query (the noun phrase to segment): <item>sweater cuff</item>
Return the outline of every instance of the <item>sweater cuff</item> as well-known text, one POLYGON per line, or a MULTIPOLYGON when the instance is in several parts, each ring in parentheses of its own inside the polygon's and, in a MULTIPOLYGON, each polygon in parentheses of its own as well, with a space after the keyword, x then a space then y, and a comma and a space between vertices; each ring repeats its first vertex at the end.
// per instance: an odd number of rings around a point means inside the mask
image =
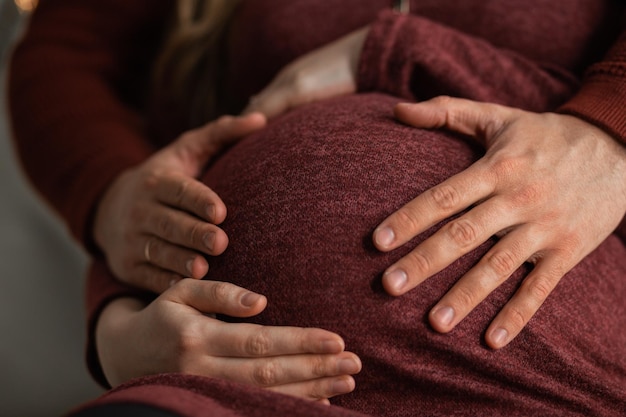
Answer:
POLYGON ((379 91, 393 94, 406 99, 413 99, 413 95, 409 88, 411 75, 410 70, 411 66, 407 64, 407 57, 398 53, 401 49, 395 44, 400 41, 401 28, 407 19, 406 15, 386 9, 379 13, 377 19, 372 23, 361 53, 357 76, 357 88, 359 92, 379 91))
POLYGON ((569 101, 558 109, 559 113, 569 114, 578 117, 591 123, 601 128, 626 145, 626 116, 623 110, 626 100, 626 77, 620 79, 616 78, 588 80, 581 88, 577 94, 569 101))

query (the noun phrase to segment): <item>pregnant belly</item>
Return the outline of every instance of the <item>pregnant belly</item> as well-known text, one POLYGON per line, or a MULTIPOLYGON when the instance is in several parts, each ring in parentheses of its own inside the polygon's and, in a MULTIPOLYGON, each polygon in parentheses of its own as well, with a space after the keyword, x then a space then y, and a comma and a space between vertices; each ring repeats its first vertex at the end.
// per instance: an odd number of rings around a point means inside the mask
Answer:
POLYGON ((223 226, 230 238, 229 248, 223 256, 211 260, 209 278, 230 280, 268 295, 270 304, 263 319, 274 324, 283 324, 331 327, 336 330, 355 320, 371 319, 373 303, 380 306, 398 302, 383 294, 379 281, 383 270, 402 254, 406 249, 387 255, 377 252, 370 241, 373 228, 388 215, 421 192, 468 166, 476 157, 475 151, 464 142, 449 135, 416 129, 400 124, 393 119, 392 108, 396 100, 381 94, 344 97, 299 108, 277 120, 261 132, 245 139, 226 153, 206 174, 205 180, 223 199, 228 208, 228 217, 223 226))
MULTIPOLYGON (((537 376, 548 371, 540 369, 529 373, 523 369, 536 358, 524 344, 536 337, 532 325, 505 351, 493 353, 480 342, 487 325, 514 291, 528 269, 522 268, 473 312, 451 335, 436 334, 429 328, 426 318, 429 308, 494 244, 491 240, 404 296, 395 299, 384 293, 380 281, 384 269, 434 231, 430 229, 399 250, 386 254, 376 251, 371 242, 372 231, 381 220, 415 196, 469 166, 481 153, 462 139, 446 133, 422 130, 400 124, 393 119, 392 108, 397 99, 378 94, 342 97, 301 107, 272 122, 267 128, 233 146, 207 172, 203 180, 221 196, 228 208, 228 217, 223 226, 231 241, 225 255, 210 259, 209 279, 230 281, 268 296, 268 309, 252 320, 261 324, 321 327, 341 334, 349 349, 360 355, 365 367, 357 379, 357 391, 337 399, 335 403, 368 413, 384 415, 412 415, 423 407, 441 407, 449 401, 449 412, 459 411, 453 404, 463 392, 477 404, 489 403, 494 410, 516 406, 525 411, 531 403, 544 413, 552 411, 551 406, 534 400, 537 376), (509 395, 511 379, 519 386, 516 395, 509 395)), ((559 397, 561 387, 545 377, 545 389, 559 397)), ((562 355, 551 350, 553 340, 541 341, 550 355, 562 355)), ((587 289, 580 288, 575 296, 582 297, 587 289)))

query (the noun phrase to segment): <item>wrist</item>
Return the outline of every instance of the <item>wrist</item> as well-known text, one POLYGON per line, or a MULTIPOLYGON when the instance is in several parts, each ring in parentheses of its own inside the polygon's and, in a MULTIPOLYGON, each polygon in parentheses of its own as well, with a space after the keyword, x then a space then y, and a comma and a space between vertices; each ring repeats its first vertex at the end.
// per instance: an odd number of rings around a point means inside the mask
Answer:
POLYGON ((126 367, 124 361, 126 356, 121 348, 124 344, 119 341, 125 339, 132 335, 130 328, 132 318, 139 312, 146 307, 146 303, 138 299, 129 297, 113 299, 102 311, 97 322, 95 332, 95 342, 98 359, 105 377, 111 386, 115 386, 124 381, 124 375, 123 371, 126 367))

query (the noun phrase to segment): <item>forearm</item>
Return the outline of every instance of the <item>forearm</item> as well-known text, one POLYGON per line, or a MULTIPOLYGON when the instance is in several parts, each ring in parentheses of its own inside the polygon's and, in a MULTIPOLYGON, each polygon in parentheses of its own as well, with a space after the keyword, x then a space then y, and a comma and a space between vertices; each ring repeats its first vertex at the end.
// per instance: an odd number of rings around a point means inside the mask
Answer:
POLYGON ((140 114, 129 105, 129 92, 138 88, 137 71, 141 69, 140 58, 128 53, 128 39, 136 38, 142 30, 153 34, 153 25, 164 7, 135 1, 131 6, 118 1, 98 2, 85 2, 69 0, 49 1, 43 0, 35 12, 24 36, 14 53, 10 69, 8 94, 12 125, 17 148, 25 171, 43 197, 61 214, 76 237, 89 245, 90 237, 89 222, 94 206, 108 184, 123 170, 138 163, 151 153, 152 148, 143 134, 140 114), (151 14, 142 18, 140 11, 152 10, 151 14))
POLYGON ((137 306, 145 306, 156 296, 146 291, 142 291, 123 284, 116 280, 102 259, 96 259, 89 269, 86 288, 87 331, 86 352, 86 360, 89 371, 93 378, 102 386, 109 387, 109 383, 102 366, 97 341, 97 335, 102 316, 109 307, 116 304, 120 300, 134 300, 137 306))

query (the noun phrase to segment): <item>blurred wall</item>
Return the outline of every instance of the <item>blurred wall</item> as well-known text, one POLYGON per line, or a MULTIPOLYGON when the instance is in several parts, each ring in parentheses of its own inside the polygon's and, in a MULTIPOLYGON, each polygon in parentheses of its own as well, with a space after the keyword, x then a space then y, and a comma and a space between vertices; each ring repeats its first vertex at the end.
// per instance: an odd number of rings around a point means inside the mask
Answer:
POLYGON ((83 294, 84 274, 87 263, 86 256, 71 240, 64 226, 39 198, 25 179, 20 169, 10 140, 6 106, 6 75, 8 54, 27 17, 17 12, 12 0, 0 0, 0 136, 0 416, 6 417, 57 416, 102 392, 88 375, 84 362, 84 323, 83 294))

